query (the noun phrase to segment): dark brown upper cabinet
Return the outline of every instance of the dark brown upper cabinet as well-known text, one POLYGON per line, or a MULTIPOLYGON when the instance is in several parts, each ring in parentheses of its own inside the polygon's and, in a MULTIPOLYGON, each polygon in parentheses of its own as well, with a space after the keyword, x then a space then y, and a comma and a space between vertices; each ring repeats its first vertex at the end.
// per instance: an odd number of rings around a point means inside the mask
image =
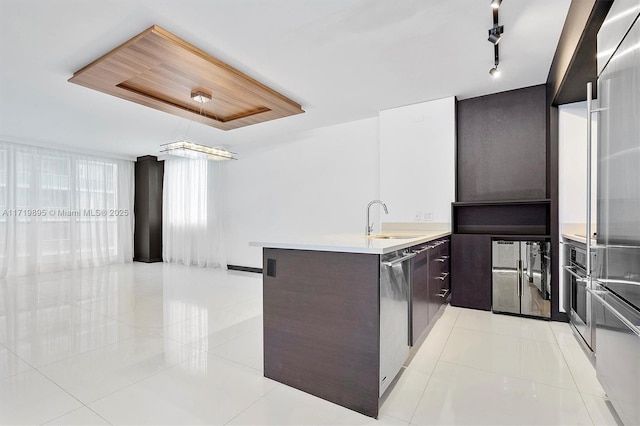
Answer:
POLYGON ((545 85, 540 85, 459 101, 457 105, 457 176, 456 201, 460 202, 544 199, 548 198, 547 179, 547 122, 548 110, 545 85))

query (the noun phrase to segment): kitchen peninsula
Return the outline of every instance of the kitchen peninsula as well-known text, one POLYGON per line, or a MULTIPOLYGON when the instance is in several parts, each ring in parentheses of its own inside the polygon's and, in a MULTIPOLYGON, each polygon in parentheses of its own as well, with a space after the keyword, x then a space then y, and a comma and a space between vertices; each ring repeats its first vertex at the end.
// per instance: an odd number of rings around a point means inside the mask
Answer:
POLYGON ((448 230, 434 230, 417 233, 397 232, 371 236, 347 235, 328 236, 288 242, 252 242, 252 246, 263 247, 264 376, 372 417, 377 417, 381 398, 409 356, 409 345, 423 340, 412 338, 412 304, 416 306, 415 316, 425 315, 418 322, 422 328, 413 334, 427 334, 429 318, 433 319, 448 294, 448 230), (433 314, 427 318, 429 300, 433 314))

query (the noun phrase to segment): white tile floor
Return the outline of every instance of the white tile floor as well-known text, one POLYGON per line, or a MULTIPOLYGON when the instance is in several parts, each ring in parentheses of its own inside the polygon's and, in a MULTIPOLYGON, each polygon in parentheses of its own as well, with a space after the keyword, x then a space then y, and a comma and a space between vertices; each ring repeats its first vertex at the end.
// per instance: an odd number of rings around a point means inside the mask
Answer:
POLYGON ((496 315, 486 312, 448 307, 385 401, 377 421, 270 380, 262 376, 261 276, 254 274, 192 268, 177 265, 136 263, 123 265, 0 280, 0 424, 52 424, 57 425, 124 424, 341 425, 526 424, 530 425, 615 424, 593 369, 567 325, 496 315))

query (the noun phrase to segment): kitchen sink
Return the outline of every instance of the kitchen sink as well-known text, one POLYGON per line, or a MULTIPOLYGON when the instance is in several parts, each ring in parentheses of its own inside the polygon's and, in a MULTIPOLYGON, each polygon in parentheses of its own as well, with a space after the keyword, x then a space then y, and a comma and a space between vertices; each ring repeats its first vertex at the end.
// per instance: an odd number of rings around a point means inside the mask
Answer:
POLYGON ((410 239, 420 237, 423 235, 408 235, 386 234, 380 234, 378 235, 373 235, 365 236, 365 238, 374 239, 410 239))

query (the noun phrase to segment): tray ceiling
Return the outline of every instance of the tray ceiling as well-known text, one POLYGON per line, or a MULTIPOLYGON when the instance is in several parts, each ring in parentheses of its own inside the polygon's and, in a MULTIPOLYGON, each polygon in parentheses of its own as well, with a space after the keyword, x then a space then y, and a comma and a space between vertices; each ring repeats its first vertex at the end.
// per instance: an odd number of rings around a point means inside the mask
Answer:
POLYGON ((143 105, 179 116, 199 121, 204 124, 224 130, 229 130, 305 112, 299 104, 163 29, 154 25, 76 72, 68 81, 143 105), (191 93, 197 91, 203 92, 211 96, 211 102, 199 103, 191 98, 191 93))

